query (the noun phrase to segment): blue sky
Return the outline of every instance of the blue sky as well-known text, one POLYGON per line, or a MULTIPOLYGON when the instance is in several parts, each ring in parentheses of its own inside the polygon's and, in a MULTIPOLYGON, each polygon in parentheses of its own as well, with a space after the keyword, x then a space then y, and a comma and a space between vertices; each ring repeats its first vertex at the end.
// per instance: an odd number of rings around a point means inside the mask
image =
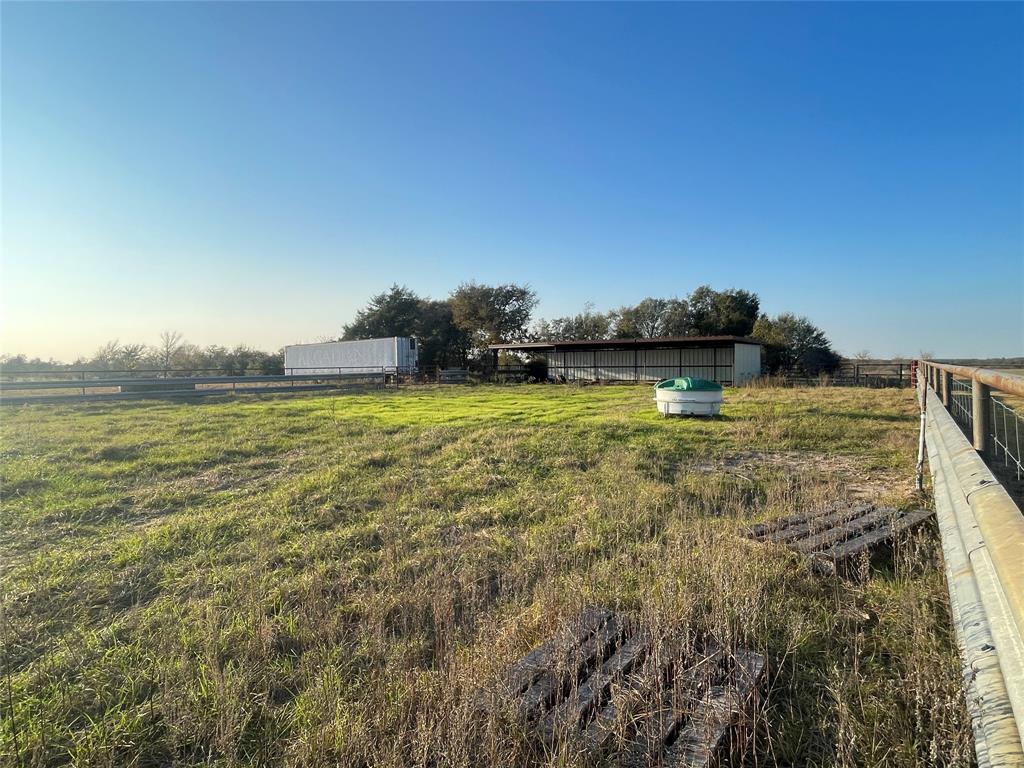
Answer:
POLYGON ((113 338, 154 343, 161 329, 180 329, 192 342, 276 346, 335 334, 367 297, 396 281, 438 298, 462 281, 527 282, 538 292, 543 317, 576 312, 588 301, 605 310, 652 295, 683 295, 701 283, 757 291, 765 311, 805 313, 827 331, 840 351, 951 356, 1024 355, 1024 4, 596 4, 534 5, 278 4, 2 4, 2 351, 71 358, 113 338))

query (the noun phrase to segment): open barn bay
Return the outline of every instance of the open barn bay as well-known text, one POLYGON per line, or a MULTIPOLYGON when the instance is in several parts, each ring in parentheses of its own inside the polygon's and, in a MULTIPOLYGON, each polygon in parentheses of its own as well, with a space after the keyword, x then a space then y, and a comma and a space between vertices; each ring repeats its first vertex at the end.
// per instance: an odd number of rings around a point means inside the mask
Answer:
POLYGON ((753 727, 732 746, 735 765, 970 765, 973 755, 936 533, 926 525, 862 568, 862 579, 822 578, 789 551, 745 541, 736 534, 749 523, 847 499, 870 499, 905 508, 929 503, 912 495, 918 413, 909 391, 829 388, 727 390, 722 419, 664 421, 655 413, 650 388, 517 386, 422 389, 360 395, 10 408, 2 418, 2 502, 3 692, 0 762, 12 765, 576 765, 582 758, 567 749, 546 752, 522 728, 476 706, 479 692, 566 618, 595 603, 639 615, 651 626, 704 636, 766 655, 768 669, 753 727))

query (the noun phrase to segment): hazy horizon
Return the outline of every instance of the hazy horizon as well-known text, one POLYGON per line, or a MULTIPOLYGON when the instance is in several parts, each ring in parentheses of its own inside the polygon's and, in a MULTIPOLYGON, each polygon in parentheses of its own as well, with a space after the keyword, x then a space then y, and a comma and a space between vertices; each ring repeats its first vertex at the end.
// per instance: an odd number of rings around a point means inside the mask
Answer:
POLYGON ((849 356, 864 348, 876 356, 998 357, 1024 355, 1024 6, 946 4, 682 5, 4 4, 2 12, 2 261, 0 265, 0 352, 72 361, 112 339, 153 344, 163 330, 178 330, 189 342, 265 349, 337 335, 369 297, 397 283, 439 299, 463 281, 529 283, 541 299, 534 318, 610 309, 651 296, 681 296, 702 284, 757 292, 764 312, 807 315, 849 356))

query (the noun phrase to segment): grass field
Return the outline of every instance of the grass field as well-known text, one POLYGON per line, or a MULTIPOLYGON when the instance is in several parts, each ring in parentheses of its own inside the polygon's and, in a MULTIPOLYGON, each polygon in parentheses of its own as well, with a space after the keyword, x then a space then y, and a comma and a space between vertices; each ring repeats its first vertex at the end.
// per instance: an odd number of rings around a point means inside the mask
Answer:
POLYGON ((937 543, 931 527, 903 540, 855 581, 818 577, 787 551, 744 543, 735 534, 743 524, 844 498, 863 497, 911 506, 918 417, 910 391, 835 388, 727 390, 722 419, 664 421, 655 413, 649 388, 522 386, 407 390, 363 395, 227 399, 217 402, 13 407, 2 412, 2 574, 4 667, 0 761, 9 765, 355 765, 378 766, 575 765, 578 755, 544 752, 509 722, 473 707, 477 691, 566 618, 593 602, 635 612, 656 628, 706 636, 766 653, 770 666, 756 723, 746 743, 734 746, 735 765, 970 765, 973 757, 937 543))

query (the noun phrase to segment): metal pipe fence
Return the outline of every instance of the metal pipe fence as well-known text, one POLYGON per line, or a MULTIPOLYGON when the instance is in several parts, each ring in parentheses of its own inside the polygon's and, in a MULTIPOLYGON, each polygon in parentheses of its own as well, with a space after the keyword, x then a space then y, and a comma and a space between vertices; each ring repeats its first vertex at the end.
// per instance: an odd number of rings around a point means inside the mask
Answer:
POLYGON ((978 766, 1024 765, 1024 535, 1024 517, 1020 512, 1024 474, 1022 455, 1024 376, 921 360, 918 379, 924 393, 925 438, 940 529, 951 607, 963 663, 964 691, 973 726, 978 766))
POLYGON ((980 368, 973 368, 921 360, 920 367, 923 377, 990 469, 1004 485, 1018 504, 1024 502, 1024 376, 980 368))
POLYGON ((71 402, 91 400, 112 400, 199 397, 233 393, 263 394, 347 388, 395 389, 409 380, 401 369, 385 366, 353 366, 349 367, 290 369, 291 373, 267 375, 259 374, 225 375, 218 369, 179 369, 172 372, 176 375, 153 376, 153 371, 131 370, 84 370, 51 372, 21 371, 0 378, 0 404, 7 405, 54 402, 71 402), (64 377, 38 378, 40 373, 59 373, 64 377), (197 370, 208 374, 196 376, 197 370))
POLYGON ((934 388, 934 376, 925 368, 925 416, 927 451, 953 621, 961 656, 963 689, 975 739, 975 750, 978 767, 1024 765, 1024 561, 1020 554, 1024 546, 1024 518, 1005 490, 982 461, 934 388))
MULTIPOLYGON (((673 365, 638 363, 632 364, 610 364, 597 361, 591 363, 548 363, 548 379, 571 381, 597 381, 649 383, 679 376, 690 376, 709 379, 730 387, 733 382, 733 364, 695 364, 673 365)), ((858 362, 846 361, 834 371, 816 376, 810 376, 794 371, 785 371, 772 377, 772 381, 782 384, 798 386, 853 386, 879 388, 912 386, 911 364, 902 362, 858 362)), ((504 364, 494 370, 497 377, 529 376, 528 366, 504 364)))
POLYGON ((87 381, 132 378, 157 378, 259 377, 288 375, 325 374, 400 372, 405 375, 409 370, 392 366, 326 366, 299 368, 279 368, 275 371, 254 368, 236 369, 229 367, 214 367, 138 369, 35 369, 13 370, 0 366, 0 384, 13 383, 26 379, 43 381, 60 380, 87 381))

